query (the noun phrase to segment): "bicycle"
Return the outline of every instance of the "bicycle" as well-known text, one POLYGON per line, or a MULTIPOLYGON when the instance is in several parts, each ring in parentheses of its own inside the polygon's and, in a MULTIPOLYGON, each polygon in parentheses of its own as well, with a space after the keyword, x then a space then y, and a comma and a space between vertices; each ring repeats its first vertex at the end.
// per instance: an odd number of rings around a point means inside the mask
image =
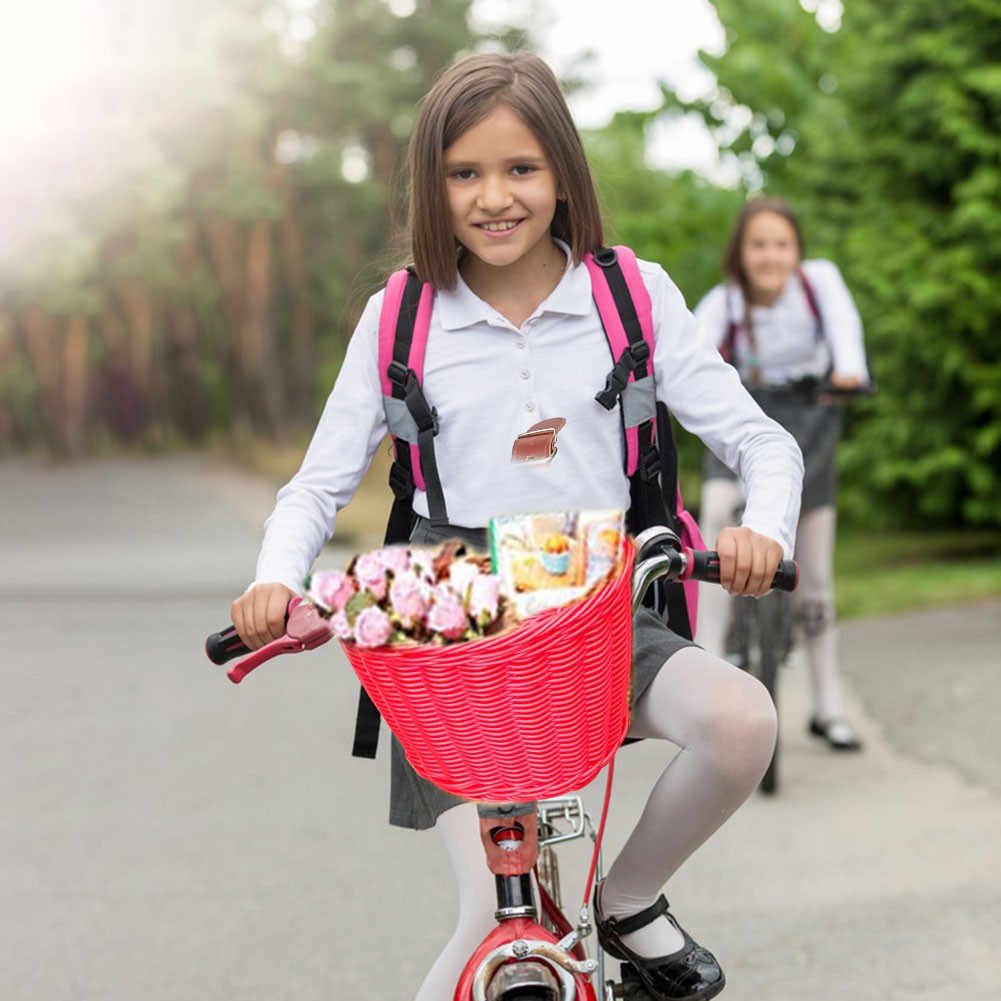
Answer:
MULTIPOLYGON (((583 944, 592 931, 589 900, 594 882, 603 878, 601 847, 614 772, 614 758, 608 765, 605 795, 599 822, 595 824, 578 794, 542 800, 535 804, 480 804, 480 826, 489 868, 495 875, 497 895, 496 925, 470 957, 457 984, 453 1001, 600 1001, 646 1001, 649 997, 629 963, 622 963, 618 981, 606 977, 604 953, 589 957, 583 944), (557 846, 581 838, 590 838, 594 846, 583 899, 574 922, 563 905, 557 846)), ((683 548, 676 534, 665 528, 650 528, 634 539, 637 553, 631 581, 633 611, 637 610, 653 582, 695 580, 719 583, 719 561, 717 553, 683 548)), ((332 637, 325 621, 313 607, 295 598, 289 605, 286 636, 250 653, 231 627, 207 638, 206 654, 217 665, 241 658, 227 669, 228 678, 236 683, 261 664, 277 655, 317 648, 332 637)), ((799 575, 793 560, 781 562, 772 587, 792 590, 799 575)))
MULTIPOLYGON (((793 607, 788 594, 774 589, 760 599, 737 597, 732 604, 732 616, 727 634, 726 651, 733 662, 756 677, 767 688, 777 711, 779 707, 778 684, 780 669, 786 664, 795 644, 795 619, 793 607)), ((830 405, 844 404, 875 393, 877 388, 875 381, 851 387, 838 386, 825 379, 805 378, 783 387, 784 391, 805 394, 814 400, 830 405)), ((760 783, 762 794, 775 795, 779 784, 779 737, 777 737, 771 761, 760 783)), ((733 524, 741 524, 744 506, 742 498, 733 511, 733 524)))

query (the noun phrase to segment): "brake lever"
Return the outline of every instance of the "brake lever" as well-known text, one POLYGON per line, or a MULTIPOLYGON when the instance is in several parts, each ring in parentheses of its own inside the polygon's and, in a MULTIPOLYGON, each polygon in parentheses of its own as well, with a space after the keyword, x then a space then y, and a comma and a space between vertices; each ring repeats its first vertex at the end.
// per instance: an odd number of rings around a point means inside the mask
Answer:
POLYGON ((313 649, 327 642, 333 636, 328 620, 322 617, 315 607, 296 597, 290 601, 285 635, 267 644, 233 664, 227 671, 227 675, 233 683, 239 683, 248 674, 261 664, 274 657, 313 649))

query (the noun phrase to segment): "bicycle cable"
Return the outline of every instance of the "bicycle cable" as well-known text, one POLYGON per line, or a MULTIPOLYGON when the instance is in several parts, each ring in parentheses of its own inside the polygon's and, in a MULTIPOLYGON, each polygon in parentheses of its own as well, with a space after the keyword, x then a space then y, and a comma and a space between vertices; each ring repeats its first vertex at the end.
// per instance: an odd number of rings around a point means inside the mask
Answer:
POLYGON ((581 912, 586 915, 589 911, 589 904, 600 853, 609 808, 614 772, 614 756, 609 763, 604 800, 600 820, 595 839, 595 845, 585 887, 585 892, 581 912))

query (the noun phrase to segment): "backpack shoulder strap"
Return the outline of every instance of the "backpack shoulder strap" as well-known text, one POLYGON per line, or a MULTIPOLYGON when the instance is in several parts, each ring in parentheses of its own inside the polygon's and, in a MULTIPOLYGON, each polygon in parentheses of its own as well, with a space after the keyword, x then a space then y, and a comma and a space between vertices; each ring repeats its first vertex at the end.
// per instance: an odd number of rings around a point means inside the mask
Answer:
POLYGON ((621 403, 626 439, 626 474, 631 477, 639 467, 641 449, 642 427, 649 424, 649 441, 653 441, 653 426, 656 416, 656 400, 653 373, 654 340, 651 303, 633 252, 628 247, 603 248, 583 258, 591 277, 593 295, 609 345, 614 363, 604 388, 595 398, 605 408, 611 410, 617 403, 621 403))
MULTIPOLYGON (((393 444, 394 457, 389 479, 394 498, 385 533, 385 544, 405 543, 409 540, 413 517, 412 500, 415 486, 427 491, 431 519, 447 524, 447 513, 434 455, 433 438, 438 429, 437 413, 427 402, 421 386, 434 291, 409 269, 394 272, 388 280, 380 313, 378 337, 378 367, 386 418, 393 444)), ((380 725, 380 713, 363 686, 359 693, 352 756, 367 758, 376 758, 380 725)))
MULTIPOLYGON (((632 250, 626 247, 603 248, 584 257, 591 276, 593 294, 615 363, 603 390, 594 398, 609 410, 620 403, 626 444, 626 472, 630 479, 630 530, 634 532, 656 524, 664 524, 681 534, 677 512, 681 509, 676 446, 667 408, 656 399, 653 359, 655 345, 651 301, 632 250)), ((673 584, 654 589, 649 602, 662 613, 666 611, 673 630, 691 639, 693 630, 683 585, 673 584)))
POLYGON ((824 329, 823 318, 819 308, 819 304, 815 289, 812 283, 806 274, 805 269, 801 267, 797 269, 797 274, 802 284, 808 307, 816 322, 816 333, 818 341, 824 337, 824 329))
POLYGON ((727 325, 725 338, 719 348, 720 354, 727 363, 735 366, 735 349, 737 334, 742 324, 738 323, 734 315, 732 287, 724 284, 724 293, 726 305, 726 315, 727 325))
POLYGON ((412 496, 415 487, 427 492, 431 522, 439 526, 447 525, 447 511, 434 453, 433 440, 438 431, 437 411, 428 404, 422 388, 423 371, 433 300, 433 290, 408 268, 394 273, 387 284, 379 322, 379 375, 387 421, 394 448, 394 462, 390 472, 390 483, 395 499, 386 535, 386 543, 408 541, 412 515, 412 496))

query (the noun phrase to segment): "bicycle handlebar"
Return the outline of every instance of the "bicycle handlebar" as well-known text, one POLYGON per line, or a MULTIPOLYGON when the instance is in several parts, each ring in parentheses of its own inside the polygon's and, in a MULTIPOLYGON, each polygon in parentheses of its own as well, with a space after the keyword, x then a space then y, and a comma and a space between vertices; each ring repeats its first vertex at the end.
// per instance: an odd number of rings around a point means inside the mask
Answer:
POLYGON ((841 386, 828 380, 819 384, 814 393, 819 399, 834 403, 846 403, 856 399, 874 396, 878 390, 878 385, 874 381, 848 386, 841 386))
MULTIPOLYGON (((312 649, 325 643, 332 637, 328 621, 311 605, 296 596, 289 603, 284 636, 252 652, 240 639, 232 625, 209 636, 205 643, 206 656, 215 664, 222 665, 236 658, 244 658, 227 670, 227 676, 236 684, 256 667, 275 656, 312 649)), ((719 583, 720 561, 716 551, 692 550, 681 545, 676 534, 665 528, 657 527, 644 531, 634 540, 638 551, 632 579, 633 609, 637 608, 651 585, 658 580, 669 582, 690 580, 719 583)), ((795 589, 798 582, 798 567, 794 560, 781 560, 771 585, 773 589, 789 592, 795 589)))

